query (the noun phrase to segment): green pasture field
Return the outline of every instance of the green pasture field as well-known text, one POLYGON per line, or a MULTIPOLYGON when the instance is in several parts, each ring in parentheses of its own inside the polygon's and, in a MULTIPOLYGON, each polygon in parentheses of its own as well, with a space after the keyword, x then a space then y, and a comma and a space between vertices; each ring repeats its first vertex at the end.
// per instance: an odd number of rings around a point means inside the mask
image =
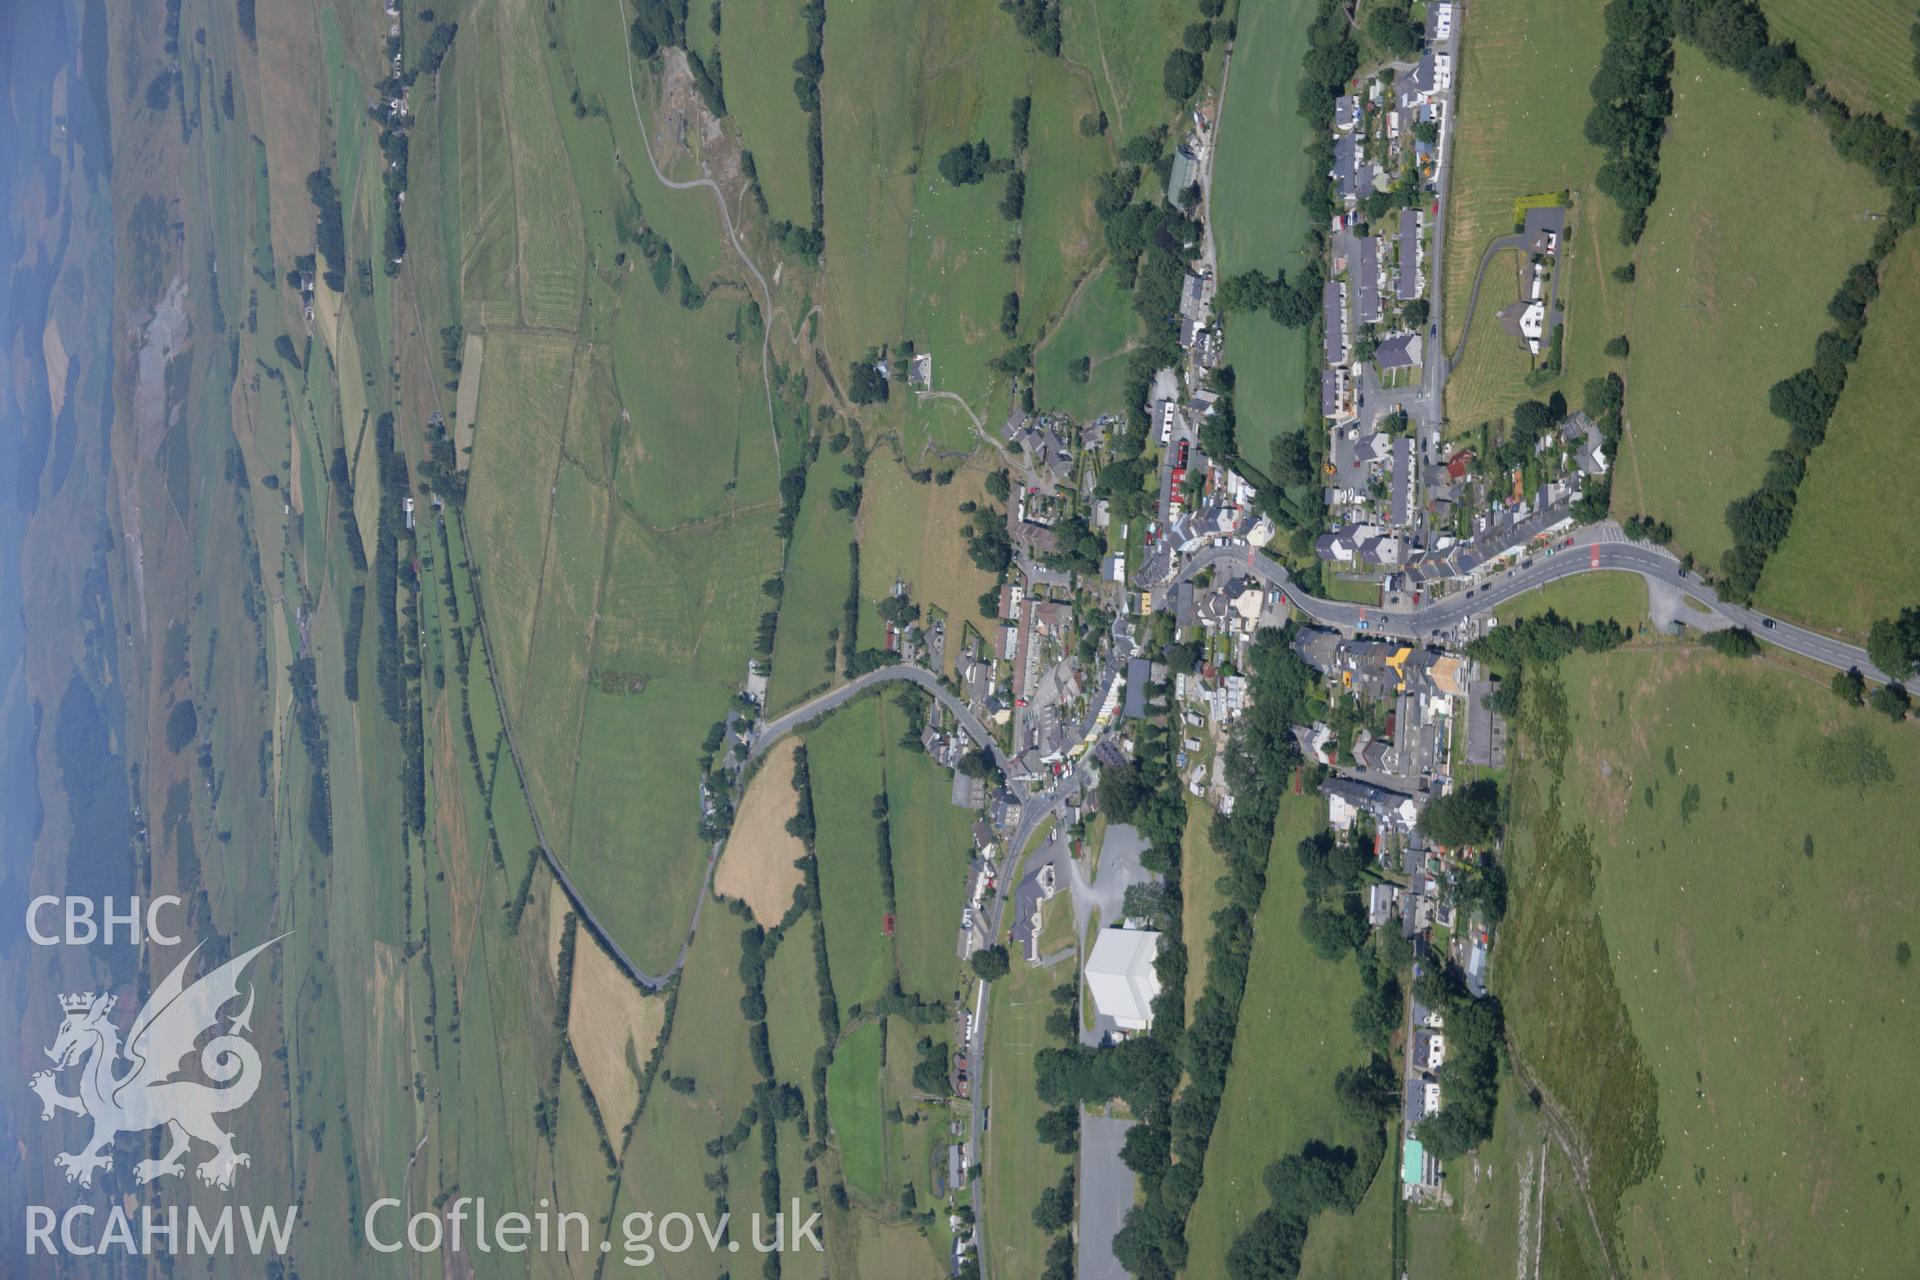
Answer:
POLYGON ((1533 359, 1497 322, 1497 311, 1520 296, 1515 282, 1517 265, 1523 261, 1515 253, 1502 253, 1488 269, 1472 338, 1461 352, 1460 362, 1450 367, 1446 388, 1447 420, 1459 432, 1470 432, 1483 423, 1505 424, 1517 404, 1526 399, 1544 397, 1569 385, 1555 378, 1531 388, 1526 381, 1533 369, 1533 359))
MULTIPOLYGON (((827 298, 823 298, 822 333, 830 348, 858 356, 871 347, 911 336, 935 357, 935 384, 973 401, 985 387, 984 361, 1003 344, 995 329, 1000 298, 1013 281, 1012 267, 1000 264, 1000 252, 1013 230, 995 210, 1002 184, 990 180, 968 189, 952 189, 936 171, 937 157, 977 123, 997 151, 1006 145, 1009 92, 996 94, 990 109, 981 90, 959 119, 936 119, 941 131, 926 137, 919 120, 932 113, 925 102, 935 58, 949 66, 948 83, 970 89, 973 68, 993 66, 1004 76, 1007 57, 985 57, 995 46, 987 24, 1007 24, 1006 15, 981 7, 969 36, 977 43, 963 55, 959 43, 932 45, 934 18, 945 17, 949 6, 928 6, 902 22, 899 14, 876 6, 846 11, 828 24, 824 45, 823 110, 834 125, 835 144, 825 147, 825 177, 827 298), (969 277, 969 297, 951 300, 956 322, 961 311, 971 309, 968 327, 983 350, 968 351, 953 327, 915 333, 910 313, 914 294, 915 230, 923 191, 930 202, 937 197, 942 225, 973 229, 967 244, 987 232, 996 238, 969 277)), ((1009 27, 1001 36, 1008 55, 1016 37, 1009 27)))
POLYGON ((1815 337, 1829 323, 1825 304, 1850 265, 1865 256, 1874 232, 1866 214, 1881 210, 1885 198, 1863 169, 1839 159, 1829 142, 1825 124, 1798 108, 1761 98, 1735 73, 1713 67, 1691 45, 1681 45, 1673 78, 1676 105, 1663 147, 1662 188, 1639 252, 1626 409, 1630 435, 1615 475, 1614 510, 1654 515, 1673 524, 1676 546, 1714 564, 1731 543, 1723 518, 1726 504, 1754 489, 1764 475, 1767 453, 1786 442, 1787 425, 1768 412, 1768 388, 1811 361, 1815 337), (1796 174, 1792 184, 1777 181, 1780 173, 1796 174), (1818 224, 1825 234, 1808 236, 1807 227, 1818 224))
POLYGON ((886 728, 879 700, 862 698, 806 732, 806 741, 817 826, 816 850, 832 981, 844 1018, 853 1004, 867 1004, 882 994, 895 975, 890 941, 883 931, 886 908, 878 861, 872 802, 884 787, 881 768, 886 728))
MULTIPOLYGON (((558 1122, 554 1144, 549 1154, 551 1171, 562 1203, 572 1205, 596 1222, 610 1206, 611 1194, 608 1187, 608 1170, 599 1142, 599 1131, 583 1100, 579 1077, 570 1069, 563 1066, 558 1093, 558 1122)), ((569 1252, 585 1267, 593 1264, 578 1249, 569 1252)), ((611 1136, 618 1143, 618 1124, 611 1136)))
POLYGON ((460 46, 452 67, 458 82, 459 207, 464 234, 461 256, 461 294, 466 305, 465 318, 469 328, 485 329, 521 323, 519 221, 507 84, 501 46, 502 13, 491 6, 467 16, 456 43, 460 46))
POLYGON ((827 1078, 829 1112, 845 1178, 848 1188, 869 1202, 877 1202, 885 1195, 887 1170, 881 1078, 883 1066, 882 1025, 878 1022, 866 1022, 845 1033, 834 1051, 827 1078))
MULTIPOLYGON (((730 688, 744 678, 758 617, 775 603, 759 590, 760 583, 777 571, 779 547, 772 511, 756 510, 663 530, 650 529, 625 510, 616 521, 592 660, 595 674, 612 679, 687 676, 730 688)), ((696 744, 705 731, 703 724, 691 738, 696 744)))
MULTIPOLYGON (((711 189, 672 190, 660 185, 647 161, 640 122, 633 109, 635 96, 648 116, 647 138, 661 167, 683 179, 700 176, 691 152, 671 139, 655 134, 651 123, 659 86, 644 64, 632 64, 633 88, 629 86, 630 59, 626 27, 630 15, 614 6, 564 5, 554 19, 561 54, 578 78, 582 97, 604 105, 608 116, 576 119, 569 113, 562 115, 561 127, 573 148, 580 134, 590 131, 610 138, 626 171, 630 174, 647 220, 672 243, 676 257, 685 260, 695 280, 704 283, 717 274, 739 272, 724 242, 711 189)), ((589 175, 584 191, 597 191, 602 179, 589 175)), ((695 45, 707 37, 703 26, 695 45)), ((730 91, 737 76, 727 76, 730 91)), ((699 25, 705 20, 695 17, 689 25, 699 25)), ((790 77, 780 81, 790 87, 790 77)))
POLYGON ((630 956, 652 972, 664 971, 676 955, 704 877, 708 848, 699 835, 697 745, 709 726, 726 715, 730 691, 717 685, 661 677, 635 695, 589 691, 578 749, 579 765, 572 797, 572 840, 562 855, 570 875, 630 956))
MULTIPOLYGON (((823 1209, 823 1194, 817 1187, 810 1191, 805 1186, 806 1173, 813 1166, 807 1157, 813 1136, 810 1130, 804 1137, 797 1122, 780 1124, 778 1135, 778 1168, 783 1209, 797 1199, 800 1205, 800 1219, 823 1209)), ((819 1280, 826 1275, 827 1254, 803 1248, 783 1256, 781 1273, 783 1280, 819 1280)), ((751 1147, 759 1152, 757 1134, 751 1147)), ((789 1217, 788 1230, 793 1231, 793 1222, 789 1217)), ((751 1186, 758 1187, 757 1178, 751 1186)))
MULTIPOLYGON (((1300 198, 1313 176, 1305 148, 1311 139, 1307 123, 1296 110, 1306 34, 1316 13, 1310 4, 1248 6, 1240 12, 1226 100, 1222 108, 1210 208, 1222 277, 1254 269, 1270 275, 1278 267, 1297 274, 1306 264, 1301 253, 1311 222, 1300 198)), ((1237 376, 1235 405, 1240 452, 1258 468, 1267 468, 1274 438, 1305 424, 1303 390, 1308 358, 1307 342, 1262 314, 1246 313, 1228 318, 1228 356, 1237 376)))
MULTIPOLYGON (((1271 1202, 1261 1178, 1267 1166, 1313 1139, 1351 1143, 1354 1138, 1336 1118, 1331 1084, 1339 1068, 1365 1060, 1362 1045, 1350 1026, 1350 1008, 1362 991, 1358 968, 1351 958, 1332 963, 1317 958, 1297 924, 1306 897, 1295 852, 1300 841, 1326 827, 1324 803, 1316 796, 1288 797, 1283 801, 1268 862, 1268 885, 1255 924, 1254 947, 1224 1097, 1206 1157, 1203 1183, 1187 1222, 1191 1274, 1225 1275, 1225 1258, 1235 1240, 1271 1202)), ((1310 1224, 1309 1237, 1330 1236, 1316 1244, 1320 1257, 1343 1259, 1345 1273, 1366 1274, 1366 1259, 1375 1257, 1384 1272, 1390 1244, 1390 1202, 1369 1195, 1357 1216, 1321 1213, 1310 1224)), ((1375 1178, 1393 1178, 1392 1151, 1375 1178)))
POLYGON ((546 25, 536 14, 535 0, 514 0, 500 8, 504 108, 512 124, 507 131, 511 146, 518 246, 519 289, 523 322, 532 327, 572 330, 579 323, 584 245, 581 202, 567 170, 560 164, 565 152, 545 59, 524 56, 527 51, 546 47, 546 25))
POLYGON ((1920 1123, 1900 1102, 1901 1061, 1920 1028, 1904 992, 1900 949, 1920 924, 1898 864, 1884 855, 1906 841, 1920 745, 1870 712, 1845 709, 1822 687, 1770 662, 1738 664, 1691 645, 1567 658, 1557 678, 1530 678, 1514 805, 1516 902, 1493 971, 1521 1055, 1588 1144, 1595 1205, 1616 1257, 1654 1256, 1677 1278, 1740 1268, 1785 1274, 1830 1271, 1838 1229, 1850 1258, 1911 1256, 1914 1227, 1898 1188, 1900 1161, 1920 1123), (1848 1206, 1845 1229, 1830 1226, 1836 1205, 1848 1206))
MULTIPOLYGON (((710 58, 718 42, 718 37, 713 28, 713 12, 722 8, 721 0, 689 0, 685 25, 685 32, 688 46, 703 58, 710 58)), ((723 17, 722 28, 728 26, 723 17)))
POLYGON ((750 349, 732 337, 742 331, 743 298, 733 290, 715 291, 697 313, 679 307, 676 294, 661 296, 643 271, 627 279, 619 295, 619 314, 607 322, 613 392, 595 391, 604 406, 596 415, 618 441, 619 491, 624 502, 646 524, 667 529, 745 507, 777 504, 777 469, 756 340, 750 349))
POLYGON ((1594 1232, 1574 1170, 1564 1150, 1556 1144, 1548 1144, 1546 1160, 1547 1185, 1539 1203, 1536 1234, 1539 1274, 1562 1280, 1602 1280, 1613 1272, 1594 1232))
POLYGON ((483 369, 467 512, 475 562, 482 568, 486 605, 504 703, 511 709, 521 705, 526 691, 540 579, 545 559, 552 485, 557 482, 572 368, 570 342, 497 330, 490 337, 483 369))
MULTIPOLYGON (((750 1098, 756 1076, 747 1047, 746 1025, 739 1013, 739 921, 721 911, 706 916, 683 971, 670 1038, 662 1064, 664 1069, 696 1080, 691 1095, 658 1086, 650 1093, 628 1151, 615 1216, 669 1204, 696 1207, 712 1205, 712 1194, 703 1179, 718 1164, 703 1153, 706 1142, 730 1130, 750 1098)), ((746 1146, 758 1155, 757 1135, 746 1146)))
POLYGON ((839 668, 836 642, 829 635, 843 628, 850 569, 848 545, 855 538, 855 527, 845 514, 831 507, 831 491, 853 483, 841 470, 848 456, 823 450, 808 473, 808 484, 787 554, 767 706, 774 713, 802 700, 811 691, 833 681, 839 668))
POLYGON ((1127 372, 1127 354, 1137 342, 1139 321, 1131 306, 1131 294, 1119 285, 1111 267, 1103 263, 1085 282, 1057 324, 1036 351, 1036 397, 1041 409, 1063 411, 1084 424, 1103 414, 1124 412, 1124 390, 1127 372), (1067 369, 1084 356, 1091 361, 1087 382, 1074 382, 1067 369))
POLYGON ((777 1076, 782 1080, 804 1085, 810 1080, 814 1057, 822 1042, 819 1018, 819 997, 813 944, 814 921, 804 916, 797 926, 784 935, 767 969, 764 986, 768 1008, 768 1033, 777 1076))
POLYGON ((934 387, 958 394, 985 418, 997 418, 1007 381, 985 367, 1011 343, 998 332, 1002 296, 1023 284, 1022 337, 1032 337, 1064 304, 1070 288, 1099 250, 1088 183, 1107 163, 1104 142, 1079 135, 1078 120, 1093 109, 1085 84, 1033 49, 998 8, 944 2, 918 7, 906 20, 878 7, 838 13, 827 23, 823 93, 834 139, 826 145, 827 275, 822 328, 829 348, 851 354, 908 337, 934 356, 934 387), (998 211, 1006 178, 994 173, 978 184, 956 188, 937 172, 938 156, 960 141, 986 138, 996 159, 1011 157, 1009 107, 1021 93, 1034 96, 1025 209, 1021 224, 1006 221, 998 211), (1022 241, 1020 272, 1005 260, 1006 244, 1017 235, 1022 241))
POLYGON ((538 842, 527 803, 518 783, 509 753, 501 746, 490 780, 489 793, 497 836, 510 873, 518 876, 526 864, 527 856, 539 856, 538 842))
POLYGON ((1178 44, 1184 28, 1199 17, 1193 6, 1180 0, 1103 0, 1099 3, 1062 5, 1063 59, 1087 70, 1093 79, 1102 106, 1109 115, 1111 135, 1120 142, 1170 117, 1173 109, 1163 90, 1163 66, 1166 54, 1178 44))
POLYGON ((728 8, 720 42, 725 70, 724 81, 728 109, 753 155, 760 183, 769 203, 769 216, 807 226, 811 219, 807 148, 808 122, 793 91, 792 63, 807 51, 807 35, 801 5, 790 0, 737 0, 728 8))
MULTIPOLYGON (((1621 257, 1612 228, 1598 228, 1591 214, 1603 201, 1591 188, 1602 154, 1584 140, 1583 121, 1591 104, 1586 91, 1604 42, 1600 6, 1561 7, 1544 0, 1499 0, 1478 10, 1457 59, 1458 97, 1444 258, 1444 338, 1449 350, 1458 344, 1468 319, 1466 308, 1483 253, 1495 238, 1512 233, 1516 198, 1570 189, 1578 196, 1571 243, 1562 255, 1560 289, 1569 343, 1581 326, 1598 324, 1585 276, 1574 271, 1581 259, 1610 253, 1621 257), (1542 78, 1566 91, 1539 94, 1542 78)), ((1526 387, 1530 358, 1497 325, 1496 312, 1517 296, 1514 271, 1497 262, 1489 268, 1462 361, 1447 384, 1447 411, 1456 427, 1507 418, 1516 402, 1547 389, 1526 387)), ((1602 368, 1576 362, 1569 348, 1565 377, 1554 385, 1576 388, 1602 368)))
MULTIPOLYGON (((547 999, 544 915, 535 927, 532 910, 517 939, 498 929, 502 900, 514 890, 506 876, 491 876, 477 884, 465 878, 471 867, 484 865, 485 849, 471 844, 462 854, 449 846, 439 850, 450 892, 420 895, 433 923, 434 980, 441 1009, 450 1008, 457 990, 461 1012, 459 1035, 422 1025, 421 1034, 435 1032, 440 1052, 440 1123, 428 1129, 431 1143, 419 1161, 435 1160, 475 1193, 507 1196, 536 1176, 546 1148, 534 1129, 532 1110, 519 1090, 545 1070, 553 1041, 550 1006, 533 998, 535 992, 547 999)), ((423 1047, 415 1058, 432 1080, 433 1054, 423 1047)), ((581 1207, 597 1215, 605 1204, 605 1190, 581 1207)), ((597 1143, 580 1157, 599 1162, 597 1143)), ((424 1018, 426 1000, 415 998, 416 1014, 424 1018)), ((402 1150, 394 1167, 404 1167, 409 1152, 402 1150)), ((627 1117, 607 1117, 618 1128, 627 1117)), ((411 1148, 404 1131, 396 1137, 411 1148)))
MULTIPOLYGON (((993 504, 983 487, 988 471, 978 461, 961 468, 947 486, 920 486, 909 478, 906 467, 882 449, 869 460, 859 524, 862 582, 861 645, 879 644, 885 632, 876 608, 897 580, 906 582, 910 598, 923 607, 922 626, 927 622, 926 608, 937 607, 947 615, 949 671, 960 650, 960 627, 969 622, 986 635, 989 628, 979 609, 980 595, 996 587, 995 578, 977 567, 967 553, 964 530, 972 517, 959 512, 960 503, 993 504)), ((986 458, 997 465, 999 456, 987 453, 986 458)))
POLYGON ((1104 253, 1104 235, 1093 207, 1094 182, 1113 162, 1106 140, 1082 135, 1078 121, 1099 108, 1091 85, 1084 76, 1060 74, 1060 64, 1046 60, 1034 63, 1025 92, 1032 100, 1029 128, 1029 148, 1024 164, 1026 179, 1019 286, 1022 297, 1022 338, 1036 341, 1059 320, 1078 282, 1104 253))
POLYGON ((1920 93, 1920 78, 1913 66, 1914 47, 1908 35, 1916 16, 1912 6, 1897 0, 1768 0, 1761 6, 1768 19, 1773 39, 1792 39, 1811 67, 1815 78, 1857 112, 1882 112, 1891 120, 1899 120, 1920 93))
POLYGON ((1303 1280, 1344 1280, 1356 1276, 1391 1275, 1393 1214, 1400 1187, 1397 1177, 1400 1149, 1390 1145, 1370 1186, 1353 1215, 1327 1211, 1314 1218, 1302 1256, 1300 1274, 1303 1280))
POLYGON ((967 869, 972 847, 971 826, 975 813, 951 804, 951 773, 923 754, 897 745, 906 728, 905 714, 894 704, 895 692, 882 694, 882 733, 886 754, 885 775, 897 908, 893 948, 903 988, 928 999, 947 1000, 963 985, 957 946, 960 917, 966 901, 967 869))
POLYGON ((1874 621, 1920 599, 1920 522, 1913 519, 1913 498, 1900 467, 1887 465, 1903 446, 1901 423, 1910 421, 1915 386, 1920 386, 1920 356, 1912 337, 1920 323, 1920 243, 1905 236, 1884 269, 1880 297, 1872 306, 1863 344, 1823 441, 1809 460, 1789 536, 1769 562, 1757 595, 1762 606, 1773 612, 1860 640, 1874 621))
POLYGON ((1288 330, 1263 313, 1246 312, 1230 317, 1222 362, 1233 367, 1236 375, 1235 403, 1238 446, 1243 457, 1263 472, 1272 466, 1272 441, 1284 432, 1301 427, 1322 427, 1317 401, 1309 410, 1304 397, 1307 342, 1300 331, 1288 330))
POLYGON ((747 1026, 738 1009, 743 989, 739 975, 742 922, 728 912, 704 917, 682 974, 665 1065, 677 1076, 690 1075, 697 1079, 695 1093, 685 1096, 671 1090, 657 1091, 650 1096, 648 1108, 668 1097, 692 1099, 698 1109, 717 1119, 711 1137, 730 1126, 750 1100, 756 1074, 746 1047, 747 1026))
MULTIPOLYGON (((534 621, 525 692, 513 718, 516 741, 529 774, 536 808, 546 821, 549 839, 566 844, 570 830, 569 811, 579 756, 582 714, 589 687, 589 643, 600 589, 607 536, 608 495, 571 462, 562 461, 553 485, 546 555, 534 621)), ((491 610, 489 627, 502 615, 491 610)))
POLYGON ((1542 614, 1551 609, 1568 619, 1576 621, 1597 621, 1610 618, 1636 630, 1643 624, 1648 614, 1648 598, 1645 580, 1636 574, 1620 572, 1578 574, 1514 598, 1496 610, 1496 616, 1504 626, 1520 618, 1542 614))
POLYGON ((1032 1210, 1043 1190, 1057 1182, 1074 1161, 1040 1142, 1035 1126, 1043 1108, 1037 1092, 1034 1053, 1055 1042, 1043 1025, 1054 1006, 1052 988, 1074 978, 1074 969, 1065 963, 1052 969, 1033 967, 1016 955, 1011 972, 990 987, 984 1081, 976 1082, 977 1095, 991 1110, 991 1123, 985 1138, 983 1181, 985 1228, 981 1235, 982 1259, 996 1277, 1038 1278, 1049 1239, 1032 1223, 1032 1210))
POLYGON ((1044 958, 1069 950, 1077 950, 1080 939, 1076 932, 1070 897, 1057 896, 1042 908, 1043 922, 1038 938, 1038 953, 1044 958))

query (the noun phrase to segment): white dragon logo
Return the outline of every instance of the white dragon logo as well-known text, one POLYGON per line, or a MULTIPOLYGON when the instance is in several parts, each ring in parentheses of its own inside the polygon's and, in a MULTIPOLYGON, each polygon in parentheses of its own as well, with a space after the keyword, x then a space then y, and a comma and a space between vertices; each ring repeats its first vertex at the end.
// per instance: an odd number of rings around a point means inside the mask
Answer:
POLYGON ((215 1148, 212 1157, 197 1166, 196 1175, 210 1187, 230 1188, 236 1169, 250 1164, 250 1157, 233 1149, 233 1136, 220 1128, 214 1117, 247 1104, 261 1079, 261 1058, 240 1032, 250 1030, 254 990, 248 985, 245 1008, 199 1052, 200 1070, 220 1088, 195 1080, 174 1078, 204 1032, 216 1028, 222 1007, 242 994, 237 981, 247 964, 278 937, 230 960, 186 987, 183 975, 198 946, 155 988, 129 1030, 124 1051, 117 1028, 108 1018, 118 998, 101 991, 60 997, 65 1017, 53 1045, 45 1051, 56 1067, 34 1074, 29 1084, 42 1100, 44 1121, 63 1111, 92 1119, 93 1134, 78 1151, 54 1157, 68 1181, 90 1187, 95 1169, 111 1170, 117 1135, 167 1126, 172 1144, 162 1157, 138 1161, 134 1171, 138 1183, 185 1172, 182 1160, 194 1139, 215 1148), (81 1065, 78 1096, 61 1094, 55 1073, 81 1065), (124 1060, 128 1068, 117 1076, 114 1069, 124 1060))

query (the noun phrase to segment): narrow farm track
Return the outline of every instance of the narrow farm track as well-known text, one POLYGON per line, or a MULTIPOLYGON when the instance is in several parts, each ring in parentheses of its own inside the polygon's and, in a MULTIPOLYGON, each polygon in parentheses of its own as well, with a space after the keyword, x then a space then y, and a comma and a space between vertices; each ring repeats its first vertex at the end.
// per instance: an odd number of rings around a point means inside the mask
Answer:
MULTIPOLYGON (((650 168, 656 180, 668 190, 690 190, 704 188, 712 192, 723 230, 735 254, 746 267, 759 289, 762 315, 770 317, 772 313, 770 286, 740 240, 723 190, 716 181, 707 177, 689 180, 668 179, 655 158, 638 95, 631 54, 625 59, 631 104, 650 168)), ((777 467, 780 460, 780 443, 771 394, 770 366, 771 358, 771 322, 763 324, 762 359, 763 389, 777 467)), ((616 39, 622 48, 627 44, 624 0, 616 0, 610 9, 616 17, 616 39)))

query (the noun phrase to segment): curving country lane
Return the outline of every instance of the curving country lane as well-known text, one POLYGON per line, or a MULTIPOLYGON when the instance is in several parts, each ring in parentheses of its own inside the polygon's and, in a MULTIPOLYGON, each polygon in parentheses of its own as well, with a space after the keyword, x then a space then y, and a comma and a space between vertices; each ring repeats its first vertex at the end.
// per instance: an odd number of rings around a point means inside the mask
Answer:
POLYGON ((996 766, 1011 777, 1013 762, 1005 753, 987 727, 967 705, 949 691, 936 675, 921 667, 902 663, 874 669, 760 724, 751 734, 747 762, 755 760, 784 735, 833 711, 881 684, 896 681, 907 681, 918 685, 934 696, 956 719, 971 739, 991 750, 996 766))

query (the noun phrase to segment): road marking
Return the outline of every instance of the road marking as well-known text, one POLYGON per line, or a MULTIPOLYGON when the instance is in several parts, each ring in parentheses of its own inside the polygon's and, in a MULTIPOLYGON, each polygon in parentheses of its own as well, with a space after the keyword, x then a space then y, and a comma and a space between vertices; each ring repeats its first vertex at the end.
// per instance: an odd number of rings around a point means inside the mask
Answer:
POLYGON ((1599 564, 1600 556, 1600 545, 1596 542, 1590 547, 1590 567, 1597 568, 1599 564))

